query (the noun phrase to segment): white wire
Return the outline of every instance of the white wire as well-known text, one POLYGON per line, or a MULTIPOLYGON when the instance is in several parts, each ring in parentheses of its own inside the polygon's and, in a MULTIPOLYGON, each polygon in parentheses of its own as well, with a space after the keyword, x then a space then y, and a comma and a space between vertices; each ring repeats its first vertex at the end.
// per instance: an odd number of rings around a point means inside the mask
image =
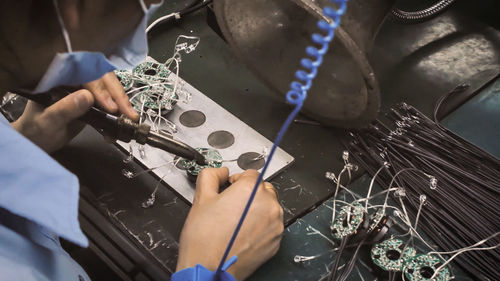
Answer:
POLYGON ((159 23, 171 17, 176 17, 174 18, 179 19, 181 18, 179 13, 175 12, 175 13, 168 14, 157 19, 150 24, 146 29, 146 33, 149 33, 150 30, 159 23))
POLYGON ((154 170, 168 165, 174 163, 174 161, 169 161, 165 163, 155 167, 144 170, 141 171, 133 174, 131 178, 134 178, 140 175, 154 170))
MULTIPOLYGON (((399 171, 393 176, 391 181, 388 187, 388 189, 391 189, 394 182, 397 176, 402 173, 408 171, 418 171, 424 173, 420 170, 415 168, 406 168, 399 171)), ((389 194, 390 193, 387 193, 386 200, 384 204, 383 211, 384 215, 385 213, 385 211, 389 194)))
MULTIPOLYGON (((385 190, 384 190, 375 194, 368 198, 361 198, 354 201, 357 202, 358 202, 366 200, 370 200, 384 194, 388 192, 399 190, 399 188, 393 188, 385 190)), ((384 205, 379 205, 382 206, 384 205)))
POLYGON ((416 215, 414 227, 415 229, 416 230, 418 226, 419 219, 421 212, 423 206, 426 200, 424 196, 423 198, 421 194, 420 201, 420 202, 418 210, 416 215))
POLYGON ((57 0, 53 0, 53 4, 55 7, 55 9, 58 21, 61 29, 68 53, 72 53, 72 48, 69 35, 59 8, 58 2, 57 0))
POLYGON ((327 254, 334 252, 340 249, 339 248, 338 246, 337 248, 331 249, 327 251, 323 252, 313 256, 308 256, 296 255, 294 258, 294 262, 302 262, 312 260, 324 255, 327 254))
MULTIPOLYGON (((181 94, 177 94, 178 98, 174 98, 179 88, 180 80, 179 76, 180 66, 180 51, 184 50, 185 53, 189 53, 196 48, 200 41, 199 37, 181 35, 177 37, 174 48, 174 53, 164 64, 167 69, 172 73, 175 73, 175 79, 168 79, 171 81, 155 83, 158 81, 148 79, 148 76, 139 76, 133 73, 129 74, 132 80, 138 80, 148 85, 130 89, 125 93, 128 95, 137 91, 129 100, 132 101, 145 92, 140 90, 147 88, 152 88, 156 86, 169 85, 173 85, 173 89, 170 91, 165 90, 161 95, 156 95, 156 102, 158 106, 156 116, 151 116, 152 114, 145 111, 144 110, 146 100, 141 98, 141 111, 140 124, 144 121, 142 117, 143 114, 147 116, 147 120, 151 123, 151 128, 155 131, 159 131, 163 121, 171 132, 175 133, 177 127, 173 123, 161 115, 163 108, 162 103, 169 98, 169 101, 180 101, 181 94), (188 44, 187 42, 179 47, 179 39, 187 39, 196 40, 196 42, 188 44), (169 69, 174 62, 174 70, 169 69)), ((148 31, 156 24, 164 19, 175 15, 175 13, 159 18, 149 26, 147 30, 148 31)), ((184 100, 189 101, 189 96, 186 92, 184 100)))
MULTIPOLYGON (((403 253, 411 242, 413 247, 414 245, 414 236, 412 231, 417 232, 418 223, 422 208, 426 200, 425 195, 421 195, 420 198, 420 202, 419 206, 415 220, 414 227, 407 232, 406 234, 402 235, 402 237, 407 235, 410 234, 410 238, 403 248, 403 253)), ((400 201, 404 211, 405 209, 400 196, 400 201)), ((407 217, 409 224, 410 222, 408 216, 407 217)))
MULTIPOLYGON (((172 83, 170 82, 160 82, 162 83, 151 84, 147 84, 147 85, 136 88, 134 88, 126 92, 127 95, 131 93, 145 88, 157 86, 164 85, 169 85, 172 83)), ((140 91, 130 98, 131 99, 132 99, 137 95, 141 93, 140 91)), ((147 82, 149 81, 143 80, 140 81, 143 82, 147 82)))
MULTIPOLYGON (((394 216, 399 218, 408 228, 409 229, 407 233, 402 235, 398 235, 395 237, 403 237, 409 234, 414 235, 426 246, 433 251, 435 251, 434 247, 431 246, 427 241, 423 239, 419 233, 413 227, 408 217, 403 217, 403 212, 398 208, 390 205, 386 205, 387 208, 391 208, 396 210, 402 215, 398 216, 394 216)), ((373 208, 380 207, 380 205, 375 205, 370 208, 373 208)), ((443 259, 443 258, 440 254, 436 253, 439 257, 443 259)), ((404 204, 405 203, 401 202, 403 208, 404 208, 404 204)))
POLYGON ((365 280, 362 275, 359 269, 360 268, 356 266, 356 269, 361 280, 361 281, 365 281, 365 280))
MULTIPOLYGON (((175 96, 176 91, 177 93, 177 89, 179 78, 179 68, 180 68, 178 60, 174 58, 173 60, 176 62, 176 68, 175 66, 176 72, 176 78, 174 83, 174 87, 172 93, 173 96, 175 96)), ((162 107, 161 105, 161 101, 158 102, 159 98, 159 95, 157 99, 158 105, 158 116, 161 116, 161 111, 162 107)), ((162 100, 164 99, 167 92, 168 91, 165 91, 162 96, 162 100)), ((161 118, 158 118, 158 127, 160 126, 161 118)), ((175 54, 174 55, 175 57, 175 54)), ((169 70, 169 67, 168 68, 169 70)))
POLYGON ((337 178, 337 183, 336 188, 333 199, 334 199, 333 202, 332 220, 332 226, 334 222, 335 221, 336 207, 336 200, 335 200, 338 193, 339 188, 340 184, 340 179, 342 175, 345 171, 346 170, 346 166, 344 166, 344 167, 339 174, 339 176, 337 178))
POLYGON ((145 3, 144 4, 144 0, 139 0, 139 2, 144 13, 145 15, 148 11, 148 9, 145 3))
POLYGON ((335 200, 336 202, 344 204, 352 208, 356 208, 354 207, 356 206, 351 203, 347 202, 343 200, 335 200))
MULTIPOLYGON (((369 211, 368 210, 368 203, 372 188, 376 179, 376 178, 378 175, 382 170, 383 169, 387 167, 386 164, 387 166, 386 161, 377 171, 374 175, 372 179, 371 180, 368 191, 366 197, 367 198, 363 200, 367 201, 365 203, 365 212, 369 211)), ((360 201, 362 201, 361 199, 360 201)))
POLYGON ((405 216, 406 221, 410 224, 408 225, 411 226, 411 222, 405 207, 404 202, 403 202, 401 197, 399 197, 400 204, 402 208, 403 212, 403 213, 405 216))
MULTIPOLYGON (((144 109, 146 98, 147 97, 141 96, 142 102, 141 101, 140 118, 139 123, 141 124, 143 122, 142 118, 144 113, 144 109)), ((130 100, 132 100, 131 98, 130 100)))
POLYGON ((471 248, 476 247, 487 242, 489 240, 499 235, 500 233, 500 232, 497 232, 480 241, 472 245, 465 247, 461 249, 456 250, 447 252, 438 252, 432 251, 434 252, 430 252, 427 254, 452 254, 461 251, 461 250, 471 248))
POLYGON ((177 59, 173 59, 176 63, 176 78, 174 84, 173 91, 174 95, 177 91, 178 84, 179 80, 179 67, 180 69, 179 61, 177 59))
MULTIPOLYGON (((175 127, 172 122, 161 116, 162 108, 162 103, 165 98, 167 94, 171 94, 166 90, 162 95, 161 101, 159 94, 157 97, 156 102, 158 106, 158 110, 157 115, 154 119, 148 114, 148 118, 152 124, 152 128, 156 131, 159 131, 161 125, 161 121, 164 121, 167 126, 170 127, 171 131, 175 131, 175 127)), ((141 82, 147 83, 147 85, 129 90, 126 94, 129 94, 135 91, 139 91, 133 95, 130 99, 132 101, 138 96, 143 93, 141 89, 157 86, 166 85, 170 85, 173 83, 171 82, 150 83, 153 82, 141 77, 134 75, 135 77, 139 78, 141 82)), ((173 84, 174 86, 171 95, 174 96, 177 90, 179 82, 179 75, 178 77, 179 69, 179 63, 177 59, 174 59, 176 66, 176 78, 173 84)), ((141 109, 141 114, 145 114, 144 107, 145 100, 143 99, 141 109)), ((170 100, 175 100, 180 101, 172 97, 169 97, 170 100)))
POLYGON ((361 196, 353 192, 346 187, 341 184, 340 183, 339 187, 351 195, 352 198, 353 196, 353 200, 357 200, 362 199, 364 198, 360 198, 361 196), (355 199, 358 198, 360 199, 355 199))
MULTIPOLYGON (((175 49, 177 47, 179 39, 183 38, 185 39, 196 40, 196 42, 191 44, 191 45, 195 45, 193 47, 193 51, 196 48, 200 41, 200 38, 196 36, 191 36, 181 35, 177 37, 175 45, 175 49)), ((176 51, 175 50, 174 48, 174 54, 176 51)), ((186 52, 188 53, 189 52, 185 51, 186 52)))
POLYGON ((436 269, 434 273, 431 277, 430 279, 433 279, 438 273, 441 270, 455 258, 459 255, 468 251, 474 251, 487 250, 491 250, 499 247, 500 245, 500 244, 497 244, 497 245, 489 247, 483 248, 471 248, 463 249, 460 251, 456 253, 449 259, 437 268, 436 269))

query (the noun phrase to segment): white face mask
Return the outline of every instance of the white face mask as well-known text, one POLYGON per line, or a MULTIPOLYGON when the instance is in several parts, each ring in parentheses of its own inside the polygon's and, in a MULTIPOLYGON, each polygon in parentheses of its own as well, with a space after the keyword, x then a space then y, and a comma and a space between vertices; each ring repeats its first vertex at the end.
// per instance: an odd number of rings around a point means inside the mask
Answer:
POLYGON ((87 52, 83 51, 73 52, 68 33, 58 8, 57 0, 53 0, 56 11, 66 45, 67 49, 67 53, 57 53, 36 87, 27 91, 34 93, 40 93, 45 92, 55 87, 65 85, 78 85, 98 79, 108 72, 118 69, 131 69, 140 63, 146 58, 148 50, 147 38, 146 34, 147 22, 149 18, 163 2, 156 4, 152 4, 148 10, 143 0, 139 0, 145 15, 133 33, 122 41, 120 45, 115 50, 108 58, 102 53, 98 52, 87 52))

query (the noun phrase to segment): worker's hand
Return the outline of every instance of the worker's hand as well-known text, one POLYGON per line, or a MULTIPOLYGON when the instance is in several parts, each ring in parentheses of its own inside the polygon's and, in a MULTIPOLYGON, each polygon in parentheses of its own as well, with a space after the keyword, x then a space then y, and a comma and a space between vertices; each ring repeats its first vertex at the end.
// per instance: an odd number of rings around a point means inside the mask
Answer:
MULTIPOLYGON (((253 169, 240 174, 233 175, 229 180, 232 185, 221 193, 219 193, 219 186, 228 181, 228 169, 205 168, 198 177, 194 202, 183 228, 181 235, 177 271, 194 266, 198 263, 213 271, 217 268, 219 262, 241 215, 257 179, 259 173, 253 169)), ((239 281, 243 280, 278 251, 284 226, 283 221, 283 211, 277 200, 276 194, 271 184, 263 182, 260 186, 253 203, 228 258, 237 254, 239 260, 227 270, 239 281)))
POLYGON ((11 123, 14 128, 37 145, 48 153, 50 153, 60 148, 80 132, 84 125, 83 123, 74 120, 84 114, 94 104, 94 96, 87 90, 83 89, 68 95, 49 107, 45 108, 32 101, 28 102, 24 112, 19 119, 11 123))
POLYGON ((114 72, 109 72, 100 78, 94 81, 84 84, 84 88, 90 91, 94 96, 96 103, 109 113, 116 113, 118 112, 133 120, 138 120, 139 118, 138 113, 133 108, 122 86, 114 72))
POLYGON ((83 85, 85 89, 70 94, 51 106, 45 109, 32 101, 29 101, 24 112, 20 118, 11 125, 22 134, 47 152, 50 153, 60 148, 80 132, 84 125, 74 120, 86 113, 95 102, 105 110, 111 113, 119 112, 134 120, 138 120, 138 114, 132 107, 128 98, 125 93, 121 84, 113 72, 109 72, 96 80, 83 85))

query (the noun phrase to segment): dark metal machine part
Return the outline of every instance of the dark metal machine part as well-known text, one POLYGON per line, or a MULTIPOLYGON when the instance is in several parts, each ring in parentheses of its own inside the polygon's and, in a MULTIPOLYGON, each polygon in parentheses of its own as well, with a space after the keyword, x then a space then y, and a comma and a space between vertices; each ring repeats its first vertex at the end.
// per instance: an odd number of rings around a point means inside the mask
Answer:
MULTIPOLYGON (((382 90, 383 108, 387 108, 399 101, 406 101, 425 113, 430 114, 437 98, 461 83, 469 83, 473 79, 478 85, 486 83, 499 64, 500 37, 498 31, 481 23, 472 15, 468 15, 471 8, 458 6, 429 22, 414 26, 403 26, 390 22, 384 24, 375 42, 371 57, 373 67, 377 73, 382 90)), ((134 250, 151 259, 149 264, 167 273, 174 270, 178 237, 189 208, 188 204, 181 200, 169 188, 160 188, 156 196, 156 204, 148 209, 141 208, 141 202, 149 197, 159 179, 149 174, 132 179, 125 178, 120 171, 124 168, 135 171, 143 169, 137 163, 124 164, 125 153, 111 144, 104 143, 101 136, 88 127, 67 147, 54 156, 79 177, 84 190, 93 196, 82 195, 82 199, 90 202, 87 206, 96 210, 110 223, 108 227, 118 230, 129 244, 137 246, 134 250), (155 243, 165 238, 168 243, 160 243, 152 250, 146 232, 156 232, 168 238, 154 237, 155 243)), ((241 64, 237 62, 226 43, 205 24, 205 12, 201 11, 166 30, 157 30, 150 42, 150 55, 162 61, 169 55, 164 51, 173 48, 176 37, 181 34, 192 34, 201 37, 201 43, 195 52, 182 58, 181 77, 271 140, 291 108, 282 101, 271 98, 272 92, 261 83, 241 64), (256 108, 250 108, 248 104, 257 104, 256 108)), ((298 160, 295 164, 271 180, 279 192, 280 202, 285 206, 285 220, 288 224, 312 210, 333 194, 333 184, 324 178, 325 171, 341 171, 343 164, 341 156, 344 149, 338 138, 345 135, 344 131, 296 123, 288 132, 281 146, 298 160)), ((122 270, 132 279, 148 266, 138 261, 133 271, 122 270)), ((112 237, 104 238, 91 235, 82 223, 89 238, 101 241, 111 239, 113 245, 118 245, 112 237)), ((159 12, 165 14, 171 12, 171 6, 167 3, 159 12)), ((119 253, 129 252, 130 248, 117 246, 119 253)), ((106 252, 108 259, 115 256, 113 252, 106 252)), ((95 217, 90 214, 87 219, 93 223, 95 217)), ((81 209, 83 215, 90 213, 81 209)), ((95 223, 94 228, 102 229, 95 223)))
MULTIPOLYGON (((326 0, 315 1, 311 0, 219 0, 214 2, 214 10, 222 33, 235 53, 253 72, 282 97, 285 96, 295 72, 299 66, 299 58, 306 57, 305 48, 312 44, 310 37, 313 32, 318 33, 317 23, 319 19, 329 20, 322 15, 320 7, 331 4, 326 0)), ((380 0, 374 1, 350 0, 346 14, 342 18, 340 27, 336 31, 335 38, 319 70, 304 106, 303 112, 326 125, 345 128, 365 126, 376 117, 380 104, 380 91, 375 74, 368 60, 367 56, 379 27, 394 4, 395 0, 380 0)))

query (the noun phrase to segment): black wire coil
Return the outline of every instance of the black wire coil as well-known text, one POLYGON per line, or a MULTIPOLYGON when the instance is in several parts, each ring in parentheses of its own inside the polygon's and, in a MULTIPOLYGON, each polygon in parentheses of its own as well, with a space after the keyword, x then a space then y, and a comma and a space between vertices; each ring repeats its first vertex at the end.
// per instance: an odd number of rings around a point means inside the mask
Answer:
MULTIPOLYGON (((491 155, 458 136, 427 117, 411 106, 403 104, 387 113, 387 118, 392 121, 386 124, 378 121, 369 128, 352 133, 352 140, 346 144, 351 154, 372 176, 387 161, 391 166, 378 175, 376 181, 386 189, 396 173, 404 169, 409 169, 395 177, 395 186, 404 187, 406 195, 404 203, 411 218, 415 218, 419 205, 419 195, 424 194, 428 199, 421 214, 419 227, 441 248, 447 252, 469 246, 495 233, 500 231, 500 209, 497 202, 500 197, 500 161, 491 155)), ((469 251, 457 257, 456 261, 469 273, 480 280, 497 280, 500 273, 497 263, 500 258, 500 249, 485 251, 469 251)), ((496 246, 500 241, 500 237, 488 241, 483 247, 496 246)))
POLYGON ((430 19, 445 11, 449 6, 455 2, 455 0, 440 0, 439 2, 432 6, 422 10, 410 12, 401 10, 402 9, 395 8, 391 11, 392 17, 398 21, 403 23, 410 24, 419 23, 430 19))

